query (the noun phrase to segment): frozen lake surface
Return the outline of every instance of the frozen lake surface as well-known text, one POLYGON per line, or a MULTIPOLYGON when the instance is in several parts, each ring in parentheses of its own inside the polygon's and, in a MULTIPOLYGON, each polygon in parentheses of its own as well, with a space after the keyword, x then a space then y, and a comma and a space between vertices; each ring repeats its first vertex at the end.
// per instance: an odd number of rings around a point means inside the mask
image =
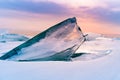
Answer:
MULTIPOLYGON (((0 60, 0 80, 120 80, 120 42, 119 38, 109 38, 103 37, 100 35, 96 35, 98 36, 92 34, 92 36, 90 33, 90 37, 88 37, 87 41, 75 52, 78 53, 86 53, 76 58, 72 59, 74 61, 67 61, 69 62, 63 61, 46 61, 28 62, 18 62, 14 61, 0 60), (89 38, 93 37, 92 38, 92 39, 89 38)), ((11 41, 13 42, 8 42, 2 43, 1 41, 0 45, 1 49, 0 50, 0 55, 4 54, 4 52, 8 51, 13 48, 24 42, 25 41, 14 41, 16 42, 11 41)))

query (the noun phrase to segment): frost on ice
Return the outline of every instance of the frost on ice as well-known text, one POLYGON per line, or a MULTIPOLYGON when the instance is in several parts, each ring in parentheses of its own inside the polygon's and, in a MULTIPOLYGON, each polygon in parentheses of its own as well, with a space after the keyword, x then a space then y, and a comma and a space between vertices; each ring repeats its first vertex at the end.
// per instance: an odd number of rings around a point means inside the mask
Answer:
POLYGON ((50 61, 66 60, 70 60, 73 53, 74 54, 75 52, 84 41, 85 40, 82 32, 79 26, 77 25, 76 18, 70 18, 66 20, 56 25, 55 25, 48 29, 37 35, 31 39, 22 44, 8 52, 4 55, 1 57, 0 58, 0 59, 5 60, 5 59, 10 60, 27 61, 37 61, 35 60, 44 61, 52 60, 50 61))

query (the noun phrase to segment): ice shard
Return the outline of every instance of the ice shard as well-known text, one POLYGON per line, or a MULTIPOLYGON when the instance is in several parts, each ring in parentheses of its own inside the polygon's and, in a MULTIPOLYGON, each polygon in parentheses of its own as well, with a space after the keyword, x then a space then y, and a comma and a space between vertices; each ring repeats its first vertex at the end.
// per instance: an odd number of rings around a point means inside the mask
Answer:
POLYGON ((79 47, 84 41, 85 39, 82 32, 80 28, 77 24, 76 19, 75 17, 71 18, 70 18, 53 26, 37 35, 31 39, 30 39, 24 43, 20 45, 12 50, 8 52, 4 55, 1 57, 0 58, 0 59, 4 60, 8 60, 23 61, 57 61, 70 60, 71 58, 71 57, 79 47))

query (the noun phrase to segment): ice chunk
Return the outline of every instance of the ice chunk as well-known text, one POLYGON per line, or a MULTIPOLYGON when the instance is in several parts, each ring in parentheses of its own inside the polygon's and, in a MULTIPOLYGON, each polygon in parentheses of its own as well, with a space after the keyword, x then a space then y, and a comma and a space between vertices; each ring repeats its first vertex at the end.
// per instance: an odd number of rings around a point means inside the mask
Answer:
POLYGON ((5 33, 7 34, 4 34, 0 35, 0 42, 6 42, 19 41, 26 41, 30 38, 25 37, 25 36, 17 34, 5 33))
POLYGON ((1 59, 5 60, 6 59, 11 60, 28 61, 33 61, 38 60, 42 61, 51 60, 70 60, 71 56, 78 48, 84 41, 85 40, 83 34, 81 30, 78 26, 76 22, 76 18, 70 18, 52 27, 37 35, 31 39, 17 47, 7 53, 1 57, 0 58, 1 59))

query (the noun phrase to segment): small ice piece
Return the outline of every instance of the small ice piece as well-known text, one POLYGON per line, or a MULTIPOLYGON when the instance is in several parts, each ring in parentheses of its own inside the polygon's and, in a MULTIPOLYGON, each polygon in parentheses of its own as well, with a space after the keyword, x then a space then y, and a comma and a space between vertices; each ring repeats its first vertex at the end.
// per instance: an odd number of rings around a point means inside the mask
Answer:
POLYGON ((81 52, 81 53, 76 53, 76 54, 81 54, 80 56, 72 59, 74 61, 74 60, 82 60, 82 61, 92 60, 92 59, 96 59, 100 57, 102 57, 109 54, 112 52, 112 50, 94 50, 94 51, 92 51, 92 53, 91 52, 88 53, 88 52, 81 52), (81 53, 82 53, 82 54, 81 53))

